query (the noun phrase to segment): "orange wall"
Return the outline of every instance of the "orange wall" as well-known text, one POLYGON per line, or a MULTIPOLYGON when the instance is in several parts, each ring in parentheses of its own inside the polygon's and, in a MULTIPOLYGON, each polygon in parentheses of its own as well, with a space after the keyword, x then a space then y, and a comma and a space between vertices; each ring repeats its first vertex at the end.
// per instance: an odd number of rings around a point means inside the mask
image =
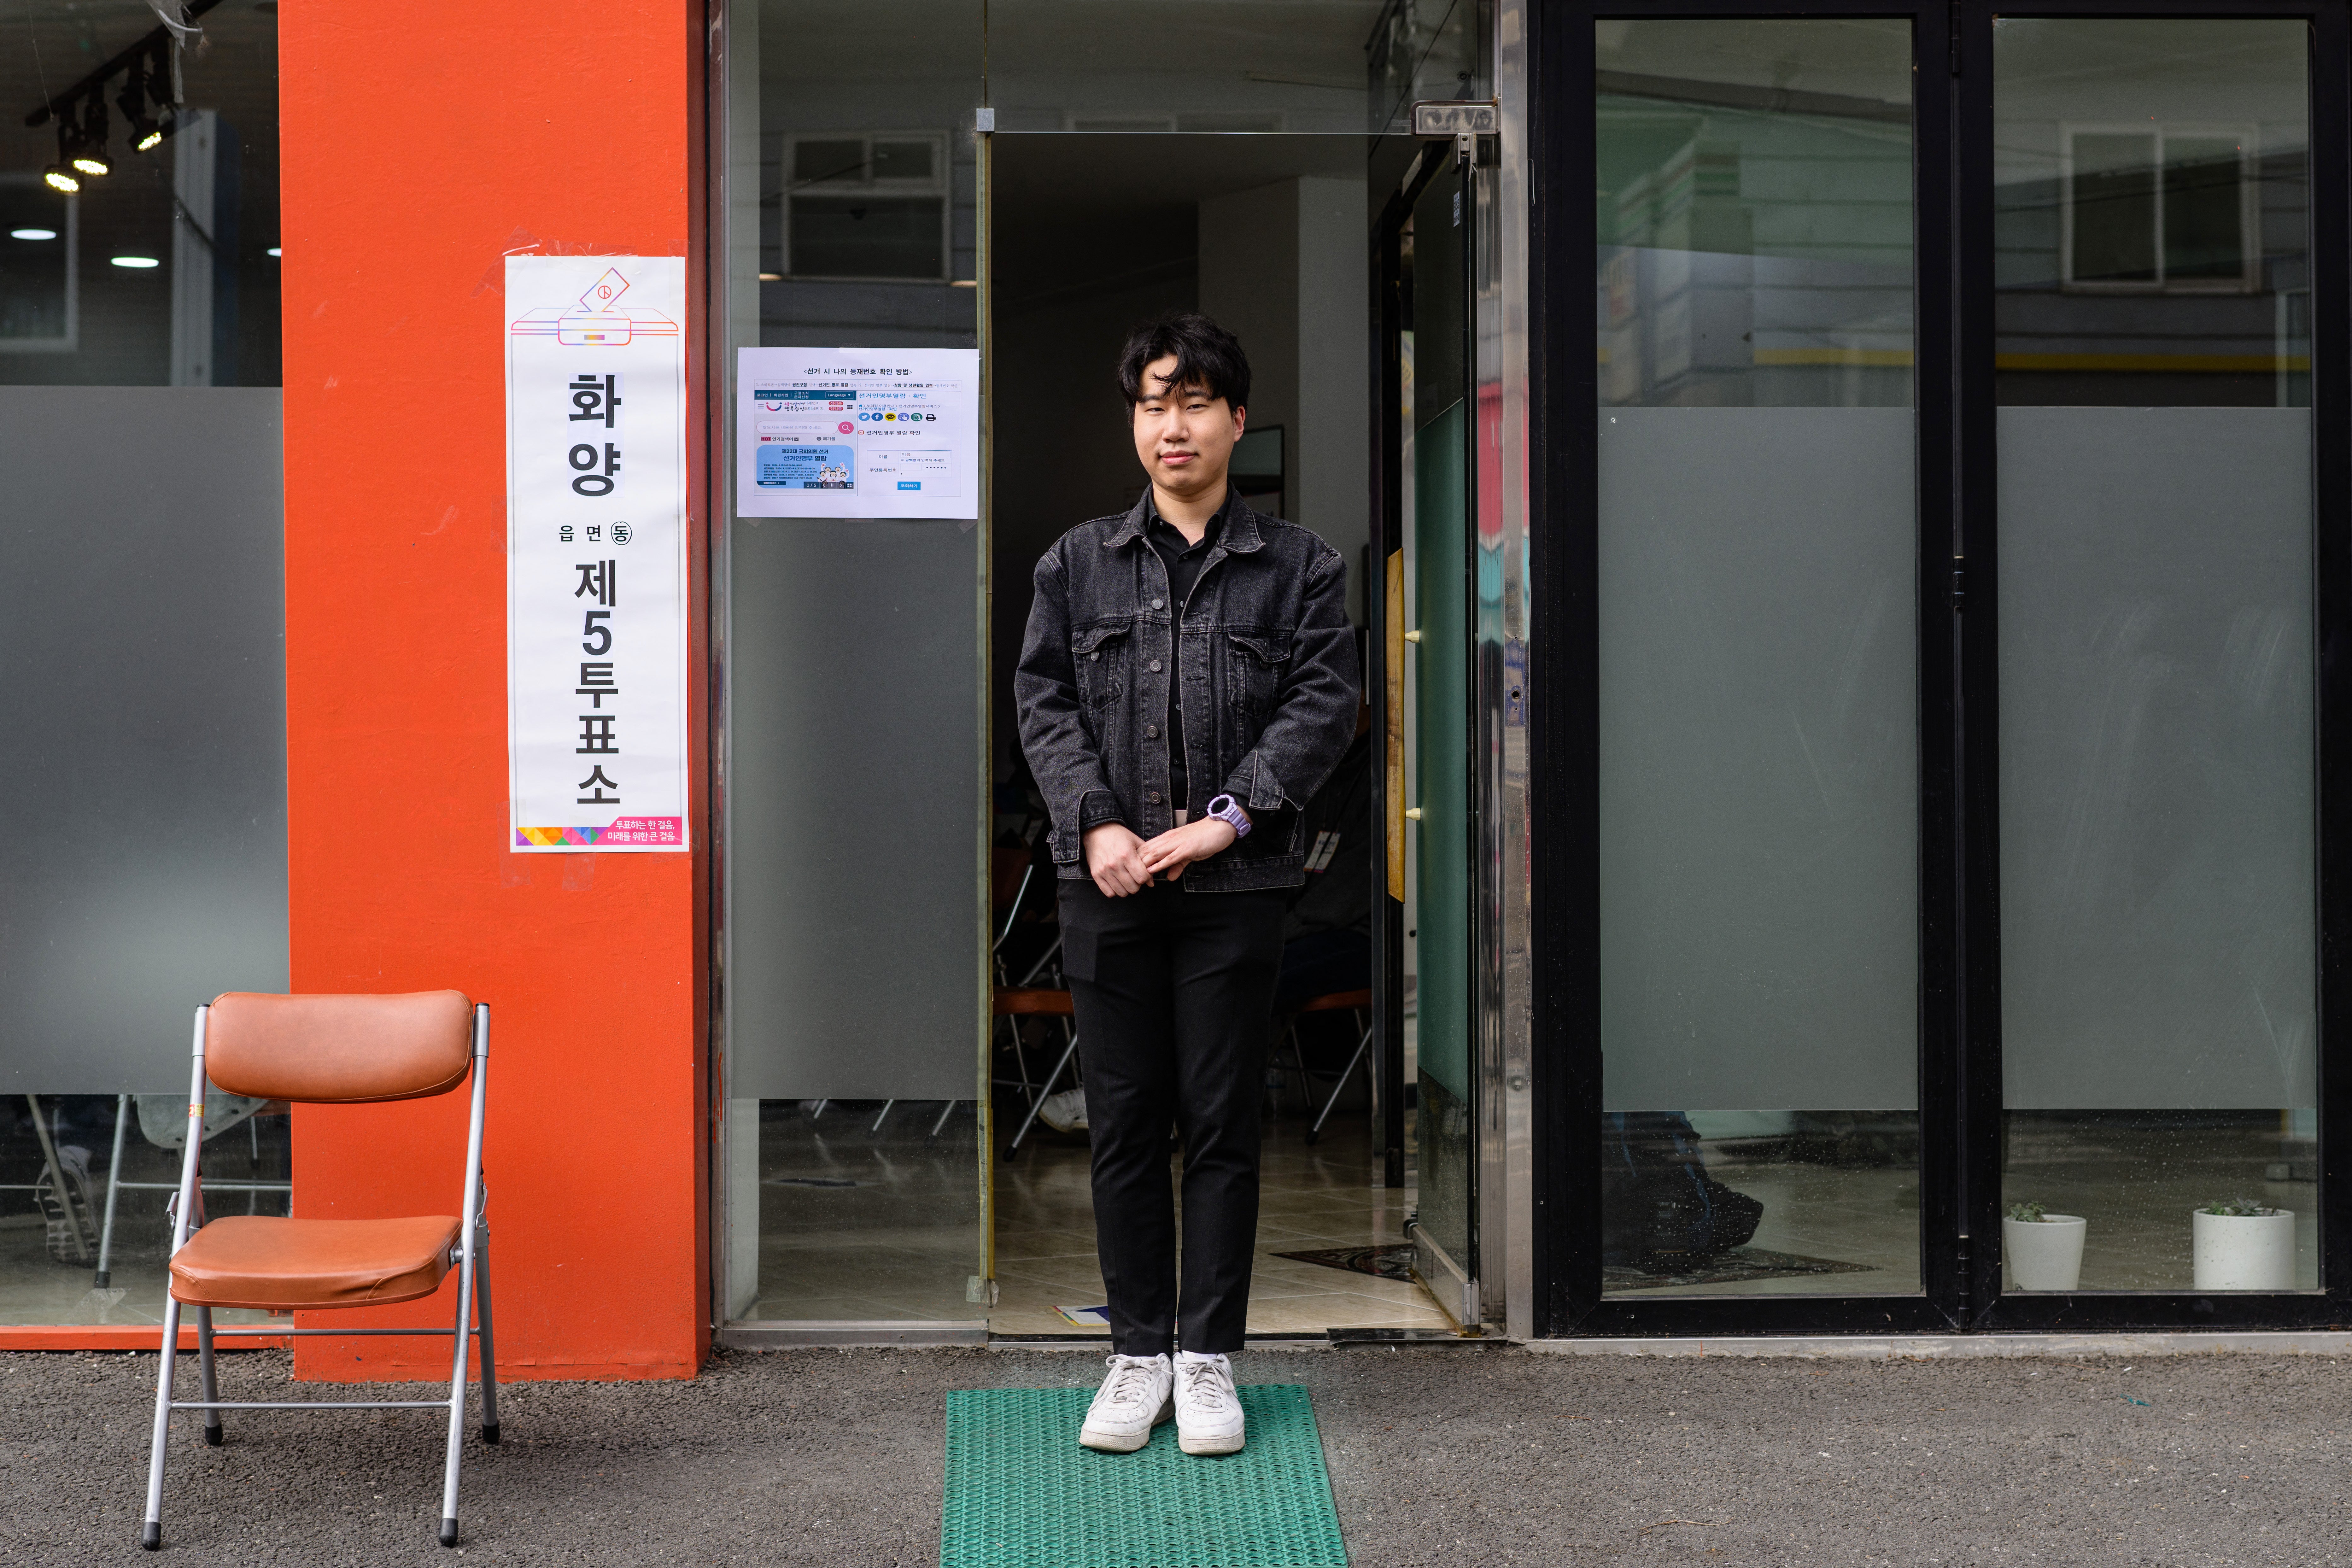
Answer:
MULTIPOLYGON (((674 0, 616 0, 587 9, 446 0, 315 0, 280 11, 288 700, 293 986, 311 993, 457 987, 492 1008, 486 1165, 502 1378, 692 1376, 708 1347, 707 987, 707 713, 694 697, 695 854, 519 855, 507 852, 502 257, 510 251, 684 255, 699 279, 702 5, 674 0)), ((454 1096, 409 1105, 299 1109, 294 1128, 297 1214, 320 1217, 457 1212, 465 1105, 454 1096)), ((302 1374, 352 1379, 447 1372, 446 1341, 298 1341, 302 1374)), ((376 1322, 451 1321, 456 1277, 436 1300, 379 1313, 376 1322)), ((706 603, 698 482, 691 602, 706 603)), ((689 668, 703 668, 708 642, 698 623, 689 668)))

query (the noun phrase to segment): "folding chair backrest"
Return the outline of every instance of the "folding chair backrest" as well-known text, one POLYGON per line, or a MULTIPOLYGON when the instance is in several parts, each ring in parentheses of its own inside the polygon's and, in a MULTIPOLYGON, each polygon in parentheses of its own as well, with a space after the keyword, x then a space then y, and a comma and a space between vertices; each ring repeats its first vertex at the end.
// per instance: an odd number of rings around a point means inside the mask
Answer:
POLYGON ((451 990, 388 994, 224 994, 212 1003, 205 1032, 205 1070, 213 1083, 232 1093, 297 1101, 351 1103, 406 1100, 442 1094, 465 1082, 471 1059, 471 1005, 464 993, 451 990))

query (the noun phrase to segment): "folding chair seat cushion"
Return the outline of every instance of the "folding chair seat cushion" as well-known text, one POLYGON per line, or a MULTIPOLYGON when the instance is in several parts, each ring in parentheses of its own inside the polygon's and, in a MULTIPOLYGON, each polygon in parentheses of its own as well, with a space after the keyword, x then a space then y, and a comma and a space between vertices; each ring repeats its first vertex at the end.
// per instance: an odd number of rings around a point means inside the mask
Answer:
POLYGON ((183 1303, 209 1307, 287 1310, 373 1306, 432 1296, 451 1267, 451 1252, 458 1244, 458 1220, 449 1215, 364 1220, 327 1220, 234 1215, 213 1220, 195 1232, 170 1261, 172 1296, 183 1303))
POLYGON ((1001 987, 992 993, 992 1010, 996 1016, 1075 1016, 1071 992, 1057 989, 1001 987))
POLYGON ((1368 1011, 1371 1005, 1371 994, 1368 988, 1351 991, 1326 994, 1309 999, 1296 1009, 1300 1013, 1336 1011, 1368 1011))

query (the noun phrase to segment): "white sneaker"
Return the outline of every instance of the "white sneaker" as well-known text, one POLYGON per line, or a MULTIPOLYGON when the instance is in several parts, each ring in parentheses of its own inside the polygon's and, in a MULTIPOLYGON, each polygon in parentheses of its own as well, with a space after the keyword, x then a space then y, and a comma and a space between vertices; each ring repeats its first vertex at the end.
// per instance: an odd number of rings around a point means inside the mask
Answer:
POLYGON ((1244 1415, 1234 1384, 1229 1357, 1223 1354, 1202 1355, 1180 1351, 1174 1366, 1175 1412, 1181 1450, 1191 1455, 1223 1455, 1240 1451, 1244 1446, 1244 1415))
POLYGON ((1057 1092, 1046 1097, 1038 1107, 1038 1120, 1057 1132, 1066 1133, 1087 1131, 1087 1126, 1086 1099, 1083 1088, 1057 1092))
POLYGON ((1147 1446, 1157 1425, 1171 1418, 1171 1369, 1169 1356, 1135 1357, 1115 1354, 1106 1359, 1109 1371, 1088 1410, 1078 1436, 1081 1445, 1096 1450, 1118 1453, 1131 1452, 1147 1446))

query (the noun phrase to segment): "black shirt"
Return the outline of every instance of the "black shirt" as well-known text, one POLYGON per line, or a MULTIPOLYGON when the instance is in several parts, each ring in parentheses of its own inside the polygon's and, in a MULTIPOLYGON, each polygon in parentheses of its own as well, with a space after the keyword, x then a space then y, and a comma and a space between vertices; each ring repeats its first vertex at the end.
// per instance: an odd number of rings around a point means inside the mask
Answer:
MULTIPOLYGON (((1155 503, 1150 506, 1144 539, 1163 562, 1170 586, 1169 614, 1171 625, 1181 629, 1183 610, 1213 549, 1217 545, 1234 499, 1229 489, 1227 500, 1208 521, 1199 544, 1188 543, 1181 531, 1160 516, 1155 503)), ((1186 763, 1180 688, 1171 679, 1166 721, 1163 726, 1168 750, 1171 803, 1194 816, 1206 803, 1195 807, 1190 801, 1189 768, 1186 763)), ((1081 831, 1123 818, 1108 794, 1090 795, 1082 816, 1081 831)))
MULTIPOLYGON (((1199 544, 1188 543, 1181 531, 1160 517, 1155 505, 1147 524, 1144 539, 1160 557, 1170 580, 1170 621, 1181 632, 1182 614, 1210 553, 1219 542, 1229 501, 1209 519, 1199 544)), ((1171 679, 1166 730, 1168 745, 1171 803, 1178 808, 1195 813, 1200 809, 1189 800, 1189 771, 1186 761, 1179 686, 1171 679)))

